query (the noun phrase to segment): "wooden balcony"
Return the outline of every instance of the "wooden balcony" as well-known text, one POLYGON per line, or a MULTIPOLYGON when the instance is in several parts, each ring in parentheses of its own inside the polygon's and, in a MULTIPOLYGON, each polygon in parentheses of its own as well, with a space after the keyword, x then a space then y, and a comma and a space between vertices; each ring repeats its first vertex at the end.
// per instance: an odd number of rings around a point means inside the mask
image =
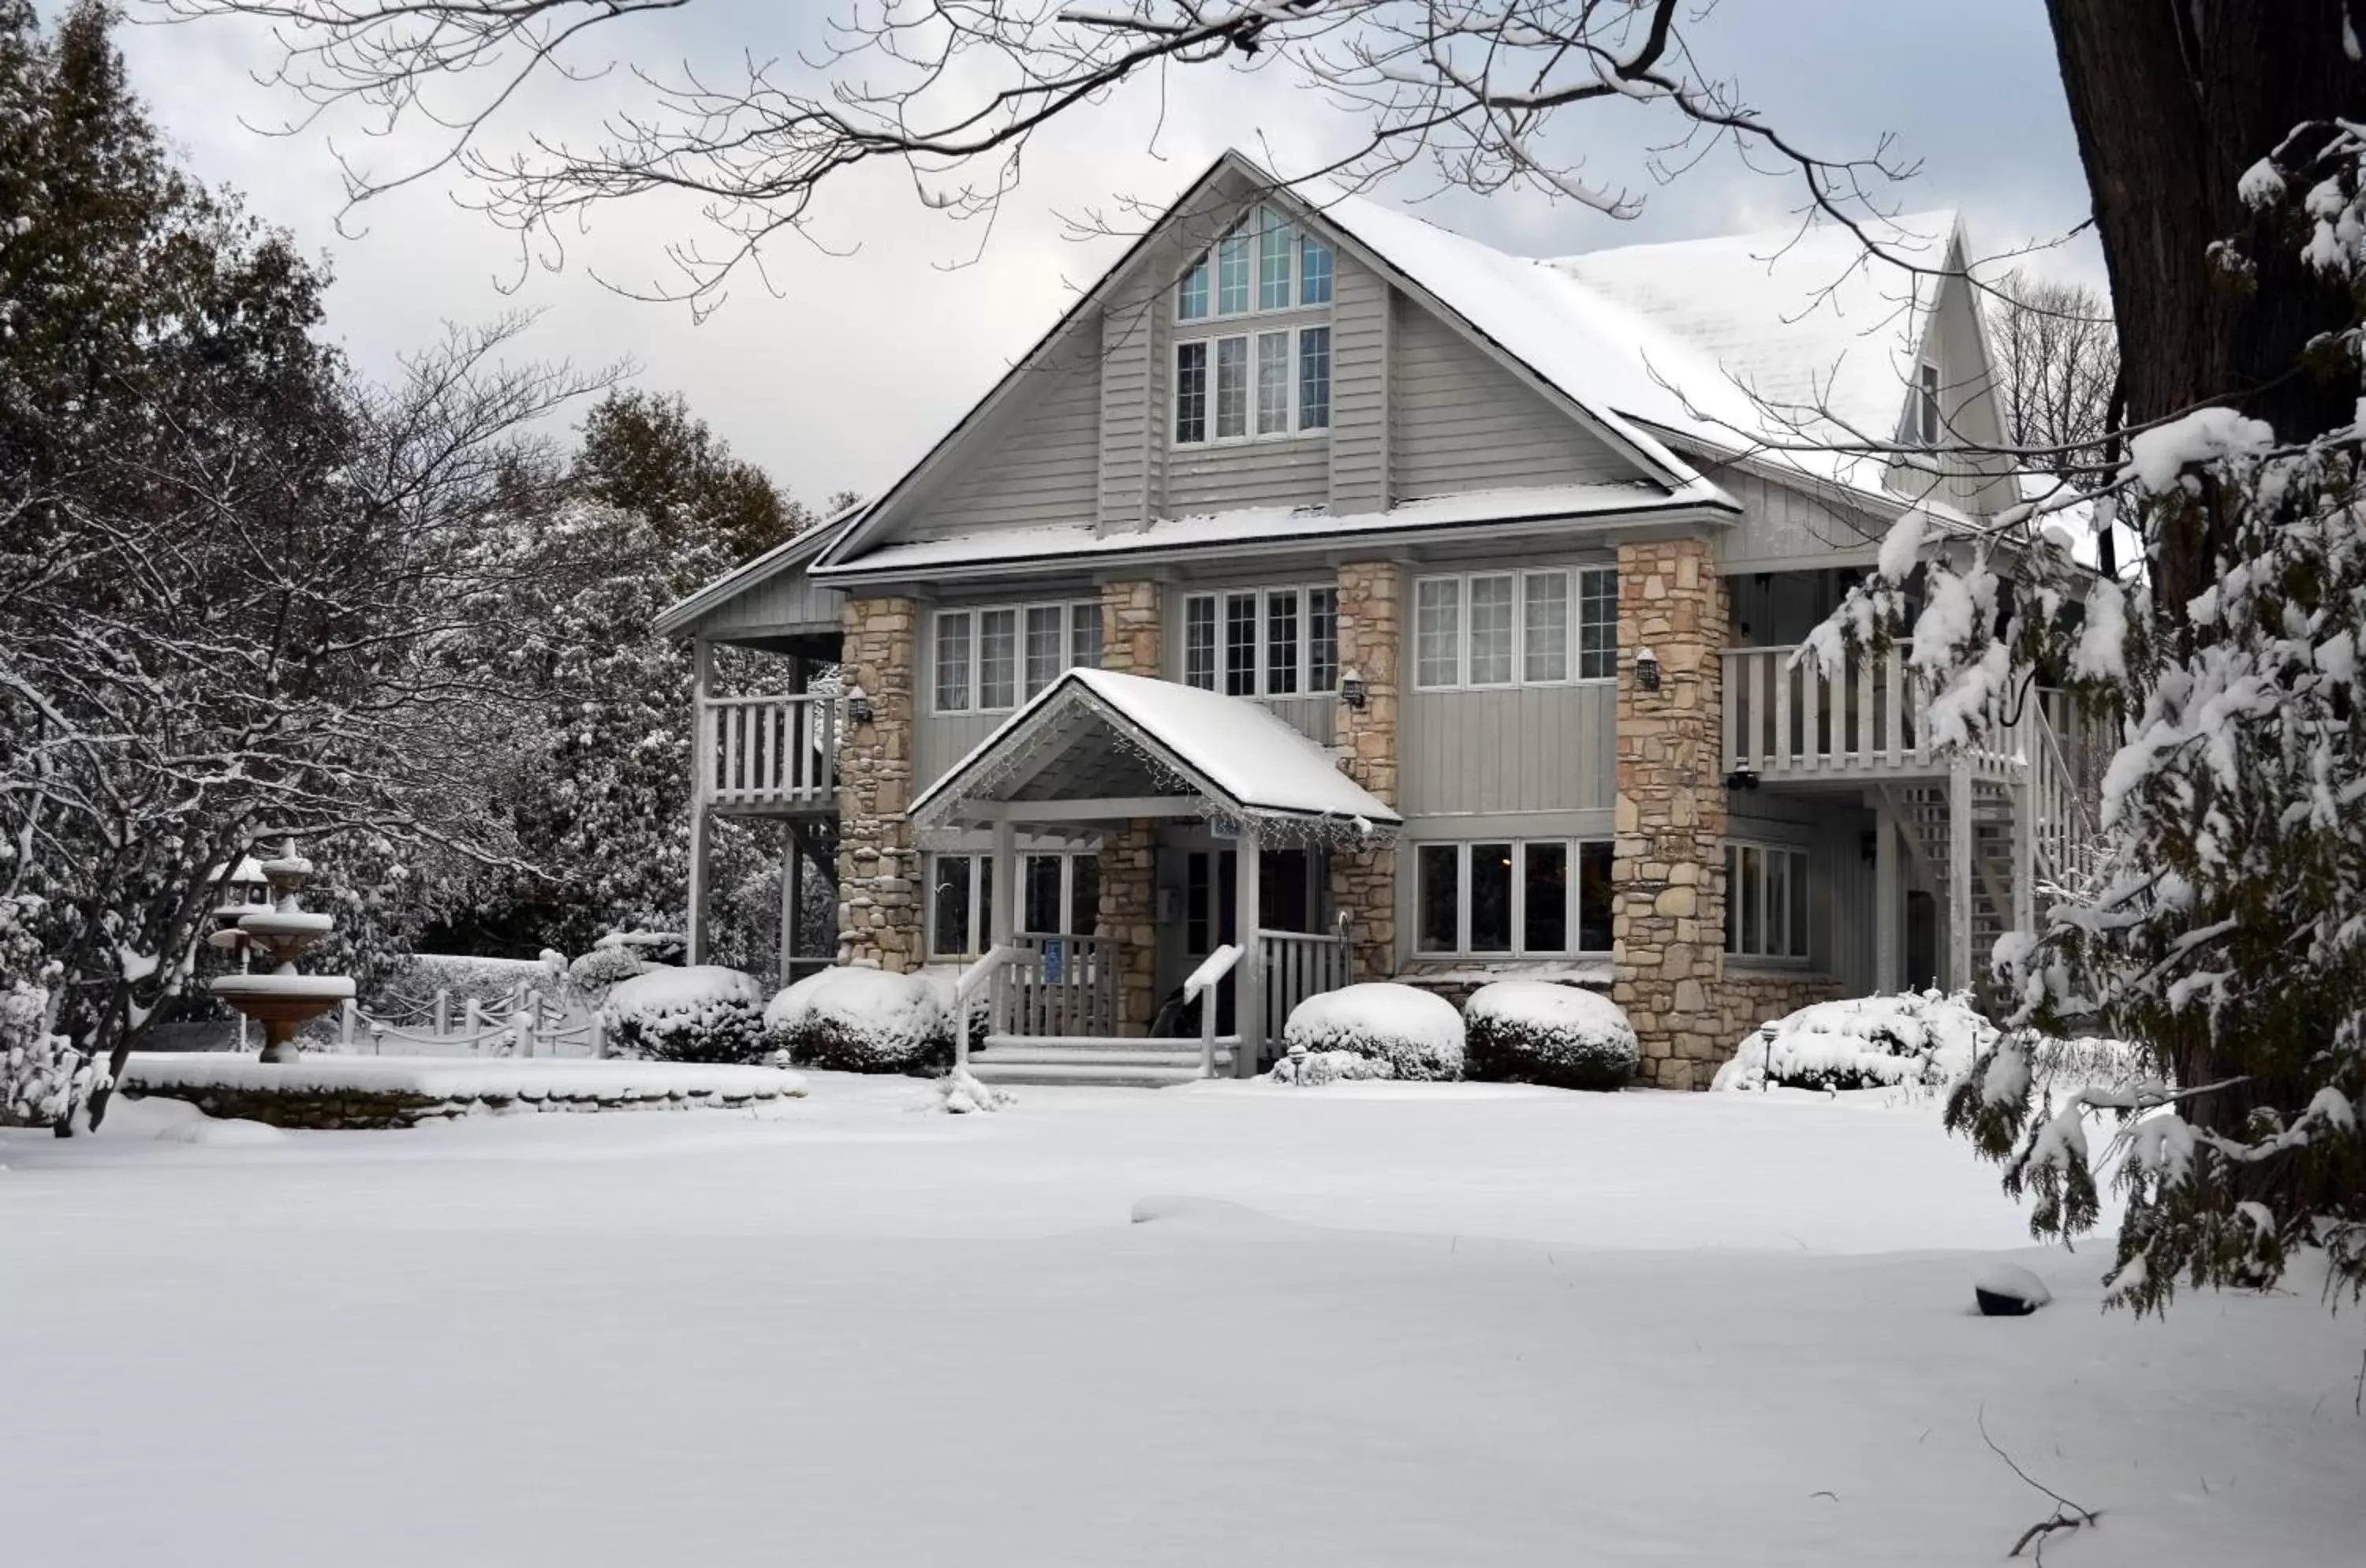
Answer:
MULTIPOLYGON (((1791 647, 1729 649, 1722 653, 1725 770, 1753 774, 1762 782, 1797 784, 1824 781, 1860 784, 1870 780, 1944 777, 1951 760, 1932 749, 1926 721, 1929 694, 1922 680, 1907 667, 1902 651, 1894 648, 1883 656, 1856 652, 1840 676, 1828 678, 1808 661, 1794 665, 1791 647)), ((2010 725, 2000 709, 1982 746, 1965 756, 1976 776, 2013 777, 2022 769, 2022 729, 2030 715, 2010 725)))
POLYGON ((841 702, 835 696, 803 694, 704 698, 698 706, 696 777, 706 807, 721 814, 774 816, 826 815, 837 810, 837 761, 843 724, 841 702))

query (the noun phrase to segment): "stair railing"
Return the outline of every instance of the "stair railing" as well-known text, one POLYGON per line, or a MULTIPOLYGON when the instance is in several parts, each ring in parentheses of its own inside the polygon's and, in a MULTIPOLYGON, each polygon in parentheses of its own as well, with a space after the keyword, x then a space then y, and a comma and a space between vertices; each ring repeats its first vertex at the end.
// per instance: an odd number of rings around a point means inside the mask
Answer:
POLYGON ((953 987, 952 1003, 955 1015, 955 1071, 968 1071, 970 1055, 969 998, 998 974, 1018 956, 1018 948, 1008 944, 995 946, 964 969, 957 978, 953 987))
POLYGON ((1242 950, 1237 944, 1220 944, 1188 977, 1182 989, 1185 1004, 1200 1002, 1200 1077, 1206 1079, 1215 1077, 1215 1062, 1217 1010, 1214 987, 1234 970, 1242 956, 1242 950))

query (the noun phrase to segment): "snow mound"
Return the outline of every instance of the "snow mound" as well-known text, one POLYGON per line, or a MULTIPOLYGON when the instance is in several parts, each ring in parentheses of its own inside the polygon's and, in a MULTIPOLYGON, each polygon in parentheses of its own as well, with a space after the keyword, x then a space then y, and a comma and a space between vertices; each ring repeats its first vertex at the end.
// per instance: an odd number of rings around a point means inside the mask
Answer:
POLYGON ((1336 1082, 1391 1078, 1394 1075, 1391 1061, 1365 1056, 1347 1050, 1311 1051, 1294 1047, 1266 1077, 1272 1084, 1288 1087, 1318 1087, 1336 1082))
POLYGON ((764 1033, 764 995, 759 984, 747 974, 719 965, 696 965, 679 968, 655 968, 615 984, 601 1005, 602 1021, 611 1032, 612 1046, 620 1055, 678 1062, 749 1063, 759 1060, 770 1047, 764 1033))
POLYGON ((259 1122, 242 1119, 216 1119, 200 1115, 164 1127, 153 1136, 159 1141, 209 1147, 248 1147, 277 1143, 286 1139, 284 1131, 259 1122))
POLYGON ((2020 1266, 1999 1261, 1987 1265, 1974 1277, 1975 1302, 1983 1315, 1996 1316, 2025 1315, 2052 1302, 2051 1291, 2035 1273, 2020 1266))
MULTIPOLYGON (((127 1090, 214 1087, 298 1094, 398 1093, 452 1100, 530 1100, 568 1096, 666 1098, 674 1094, 766 1099, 804 1094, 804 1081, 795 1074, 763 1066, 617 1059, 413 1056, 372 1056, 307 1053, 292 1064, 262 1063, 254 1053, 132 1053, 122 1080, 127 1090)), ((110 1131, 125 1107, 119 1102, 108 1111, 104 1126, 110 1131)), ((166 1113, 178 1122, 187 1119, 175 1111, 166 1113)))
POLYGON ((1008 1091, 983 1082, 965 1070, 956 1070, 934 1081, 937 1108, 948 1113, 960 1114, 998 1111, 1016 1104, 1016 1096, 1008 1091))
POLYGON ((1967 993, 1947 994, 1934 990, 1812 1004, 1774 1022, 1771 1041, 1762 1029, 1742 1039, 1712 1081, 1715 1090, 1752 1090, 1767 1085, 1831 1090, 1893 1087, 1941 1089, 1967 1071, 1977 1055, 1996 1040, 1996 1032, 1976 1011, 1967 993))
POLYGON ((1461 1016, 1452 1004, 1433 993, 1398 983, 1361 983, 1305 998, 1291 1011, 1284 1030, 1284 1044, 1312 1053, 1344 1051, 1387 1063, 1396 1077, 1417 1081, 1455 1078, 1460 1075, 1464 1055, 1464 1028, 1461 1016))
POLYGON ((1623 1010, 1606 998, 1577 987, 1539 981, 1515 980, 1485 985, 1473 994, 1464 1009, 1468 1052, 1465 1070, 1472 1077, 1496 1081, 1531 1083, 1579 1089, 1616 1089, 1630 1080, 1641 1055, 1636 1033, 1623 1010))
POLYGON ((862 1072, 918 1072, 950 1063, 952 1025, 940 986, 925 976, 896 974, 874 968, 850 965, 828 968, 798 981, 775 996, 764 1011, 764 1024, 799 1066, 862 1072))
POLYGON ((1136 1201, 1131 1212, 1132 1224, 1177 1221, 1212 1226, 1268 1226, 1279 1223, 1264 1213, 1233 1201, 1179 1195, 1151 1195, 1136 1201))

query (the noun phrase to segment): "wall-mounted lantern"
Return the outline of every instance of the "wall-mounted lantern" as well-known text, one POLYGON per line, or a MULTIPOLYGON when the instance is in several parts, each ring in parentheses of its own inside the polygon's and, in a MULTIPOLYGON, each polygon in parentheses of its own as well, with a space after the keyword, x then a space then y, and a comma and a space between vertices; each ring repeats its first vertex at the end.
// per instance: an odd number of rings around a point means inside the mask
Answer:
POLYGON ((1656 693, 1661 689, 1662 678, 1661 664, 1655 653, 1649 647, 1638 649, 1634 659, 1634 668, 1639 686, 1645 692, 1656 693))
POLYGON ((1341 671, 1341 697, 1350 708, 1360 710, 1365 707, 1368 700, 1368 692, 1364 679, 1358 671, 1351 667, 1341 671))
POLYGON ((869 694, 858 683, 849 688, 846 694, 849 716, 852 724, 859 726, 869 726, 874 719, 874 710, 869 694))

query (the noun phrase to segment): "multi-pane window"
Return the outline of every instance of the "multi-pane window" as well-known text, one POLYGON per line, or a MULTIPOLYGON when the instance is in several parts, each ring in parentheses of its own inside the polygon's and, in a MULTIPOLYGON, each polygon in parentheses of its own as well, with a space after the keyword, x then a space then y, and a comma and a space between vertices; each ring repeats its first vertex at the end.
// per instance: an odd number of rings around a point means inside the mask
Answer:
MULTIPOLYGON (((1019 857, 1018 901, 1013 930, 1021 936, 1091 935, 1097 927, 1100 868, 1096 852, 1026 852, 1019 857)), ((992 946, 993 858, 989 854, 941 853, 930 856, 930 954, 940 958, 981 953, 992 946)))
POLYGON ((1101 654, 1100 607, 1098 600, 942 611, 934 617, 935 648, 933 708, 940 714, 1012 709, 1052 683, 1069 666, 1098 667, 1101 654))
POLYGON ((1572 681, 1616 677, 1617 594, 1616 569, 1552 570, 1417 579, 1414 598, 1415 684, 1426 689, 1560 683, 1572 681))
POLYGON ((1175 440, 1177 445, 1280 436, 1328 428, 1332 368, 1329 327, 1299 327, 1180 342, 1176 344, 1175 440))
POLYGON ((1726 853, 1725 951, 1736 956, 1803 959, 1810 955, 1807 851, 1794 847, 1744 842, 1728 842, 1726 853))
POLYGON ((1925 446, 1937 446, 1942 432, 1940 373, 1937 366, 1925 362, 1919 366, 1913 402, 1909 420, 1909 438, 1925 446))
POLYGON ((1200 443, 1207 440, 1208 342, 1202 341, 1177 344, 1175 404, 1175 442, 1179 445, 1200 443))
MULTIPOLYGON (((1173 439, 1177 445, 1289 436, 1329 428, 1334 351, 1329 326, 1315 324, 1182 339, 1176 344, 1173 439)), ((1336 259, 1326 244, 1298 231, 1277 209, 1259 208, 1187 270, 1176 284, 1176 320, 1183 324, 1327 305, 1332 299, 1336 259)))
POLYGON ((1339 676, 1336 588, 1325 586, 1239 591, 1187 596, 1184 605, 1183 673, 1185 684, 1240 696, 1284 696, 1335 691, 1339 676))
POLYGON ((1484 956, 1544 956, 1610 951, 1612 844, 1607 840, 1527 840, 1418 845, 1415 859, 1416 946, 1423 953, 1484 956))

